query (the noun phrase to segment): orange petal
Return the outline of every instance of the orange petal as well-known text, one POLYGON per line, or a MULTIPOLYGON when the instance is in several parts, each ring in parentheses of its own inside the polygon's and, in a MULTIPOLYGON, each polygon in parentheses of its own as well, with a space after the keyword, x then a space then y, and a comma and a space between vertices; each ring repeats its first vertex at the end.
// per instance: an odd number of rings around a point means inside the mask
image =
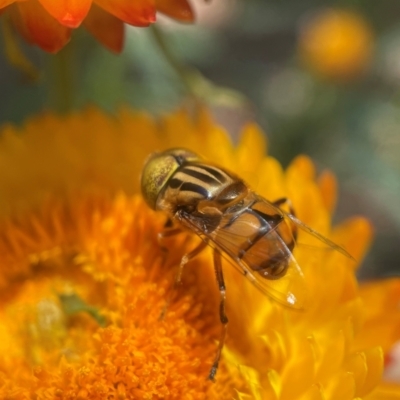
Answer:
POLYGON ((38 2, 34 0, 19 2, 12 6, 11 14, 14 24, 27 41, 40 47, 44 50, 53 53, 59 51, 70 40, 71 30, 61 25, 52 17, 48 14, 38 2))
POLYGON ((49 14, 55 18, 59 23, 63 25, 71 28, 75 28, 79 26, 88 13, 93 0, 39 0, 39 1, 49 14))
MULTIPOLYGON (((366 357, 363 352, 357 352, 349 357, 344 366, 347 372, 351 374, 354 380, 355 386, 355 394, 358 398, 360 390, 364 385, 367 375, 367 368, 366 357)), ((383 364, 382 359, 381 357, 381 364, 383 364)))
POLYGON ((123 22, 112 15, 106 12, 101 8, 93 4, 93 5, 88 15, 83 24, 90 33, 107 48, 116 53, 120 53, 122 49, 124 40, 124 26, 123 22))
POLYGON ((155 22, 156 18, 155 14, 156 10, 153 0, 117 0, 119 1, 111 0, 95 0, 95 3, 108 12, 116 17, 129 24, 137 26, 147 26, 151 23, 155 22))
POLYGON ((311 180, 315 179, 315 167, 312 161, 308 156, 304 155, 300 155, 295 157, 290 164, 287 169, 287 174, 289 175, 293 173, 304 179, 311 180))
POLYGON ((258 171, 259 165, 263 160, 265 156, 266 142, 265 136, 257 125, 249 123, 242 130, 239 145, 236 152, 237 157, 237 161, 239 165, 245 165, 248 167, 248 171, 250 172, 258 171))
MULTIPOLYGON (((376 347, 368 349, 364 352, 368 369, 367 370, 367 374, 364 385, 360 390, 359 394, 363 397, 372 391, 378 385, 381 380, 382 375, 383 371, 383 353, 381 347, 376 347)), ((400 393, 400 387, 399 390, 400 393)))
POLYGON ((5 7, 15 2, 17 0, 0 0, 0 9, 5 7))
POLYGON ((337 199, 337 181, 335 175, 330 171, 327 170, 322 172, 318 180, 318 185, 321 191, 322 199, 327 210, 332 214, 336 205, 337 199))
POLYGON ((400 397, 400 387, 397 383, 389 382, 381 382, 379 386, 370 394, 367 396, 363 398, 366 400, 398 400, 400 397))
POLYGON ((161 12, 175 19, 186 22, 193 22, 195 18, 193 11, 187 0, 156 0, 156 5, 157 11, 161 12))
POLYGON ((339 244, 349 251, 349 252, 357 261, 357 263, 352 263, 353 267, 356 268, 365 255, 370 246, 373 235, 373 228, 370 222, 366 218, 360 217, 353 217, 343 222, 334 229, 332 238, 334 242, 339 244))
POLYGON ((364 328, 364 335, 359 339, 358 346, 361 347, 380 346, 387 356, 393 345, 399 340, 400 324, 400 310, 398 306, 400 302, 400 278, 390 278, 388 279, 381 279, 363 283, 360 286, 360 294, 366 310, 366 320, 364 328))

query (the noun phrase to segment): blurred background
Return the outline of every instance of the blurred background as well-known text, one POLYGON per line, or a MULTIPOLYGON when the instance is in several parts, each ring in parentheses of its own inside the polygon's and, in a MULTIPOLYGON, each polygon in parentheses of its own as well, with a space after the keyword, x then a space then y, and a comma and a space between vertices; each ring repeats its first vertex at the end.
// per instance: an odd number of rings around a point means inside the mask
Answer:
POLYGON ((22 42, 17 44, 29 62, 28 66, 17 68, 11 65, 3 40, 0 49, 0 124, 11 122, 21 124, 24 119, 45 109, 52 109, 62 112, 94 103, 111 112, 125 103, 159 114, 175 109, 195 96, 210 105, 216 119, 236 138, 241 126, 250 119, 258 122, 268 135, 269 152, 285 165, 299 153, 308 154, 314 159, 319 170, 332 169, 340 181, 340 195, 336 215, 338 221, 355 214, 366 215, 373 223, 376 230, 375 241, 360 273, 362 278, 400 274, 400 86, 400 2, 393 0, 379 2, 370 0, 340 1, 213 0, 208 2, 192 0, 197 22, 193 25, 184 25, 160 15, 156 28, 147 29, 127 27, 124 50, 118 57, 101 46, 83 30, 74 31, 80 40, 73 40, 54 57, 22 42), (59 86, 60 81, 70 82, 66 87, 59 86))

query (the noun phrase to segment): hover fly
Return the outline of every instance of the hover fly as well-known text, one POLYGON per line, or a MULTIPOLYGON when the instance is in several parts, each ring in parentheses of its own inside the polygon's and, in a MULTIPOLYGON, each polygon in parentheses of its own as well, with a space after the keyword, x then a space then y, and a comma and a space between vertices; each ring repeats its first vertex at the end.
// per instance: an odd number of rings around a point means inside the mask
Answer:
POLYGON ((284 305, 295 308, 303 308, 305 290, 302 271, 292 254, 296 241, 298 228, 304 230, 324 243, 329 247, 351 258, 345 250, 306 225, 297 218, 289 206, 289 212, 283 211, 283 206, 289 202, 285 198, 271 203, 251 190, 243 180, 225 169, 204 161, 197 154, 185 149, 171 149, 151 156, 147 161, 142 172, 141 185, 143 196, 151 209, 164 211, 175 225, 161 235, 168 236, 178 233, 185 229, 196 233, 202 240, 201 244, 182 258, 175 283, 180 282, 184 265, 209 245, 213 248, 214 264, 220 295, 220 318, 223 328, 216 356, 209 375, 213 381, 217 370, 226 333, 227 319, 225 312, 225 287, 221 256, 228 258, 234 266, 260 290, 273 299, 284 305))

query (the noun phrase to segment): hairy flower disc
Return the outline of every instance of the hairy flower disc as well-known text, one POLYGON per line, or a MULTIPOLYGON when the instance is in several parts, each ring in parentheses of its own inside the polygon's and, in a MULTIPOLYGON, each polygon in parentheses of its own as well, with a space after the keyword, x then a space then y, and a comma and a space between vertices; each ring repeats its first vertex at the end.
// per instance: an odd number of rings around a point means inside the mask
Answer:
POLYGON ((81 24, 105 46, 115 52, 120 52, 123 46, 124 34, 124 23, 145 28, 156 21, 156 11, 161 12, 183 22, 193 22, 194 18, 192 10, 187 0, 55 0, 28 0, 24 1, 4 0, 0 3, 0 15, 5 11, 3 18, 9 16, 20 33, 29 43, 34 44, 49 52, 57 52, 69 42, 73 28, 78 28, 81 24))
POLYGON ((224 264, 227 295, 228 335, 215 385, 206 379, 215 354, 221 327, 218 317, 218 292, 215 281, 210 248, 191 261, 184 269, 182 286, 174 289, 173 282, 181 256, 199 242, 194 236, 183 234, 161 243, 156 236, 163 228, 165 217, 148 209, 139 193, 139 179, 143 162, 152 152, 178 146, 188 148, 240 175, 270 201, 285 196, 291 198, 298 217, 350 251, 356 259, 362 259, 371 239, 371 227, 365 219, 356 217, 331 229, 331 213, 336 197, 334 175, 325 172, 318 180, 312 162, 305 156, 296 157, 285 172, 274 158, 265 156, 264 136, 253 123, 244 128, 240 143, 234 147, 225 132, 202 111, 194 116, 179 112, 156 121, 147 115, 125 109, 111 117, 94 108, 64 117, 47 114, 31 119, 21 128, 6 126, 2 128, 0 146, 0 261, 1 310, 0 315, 0 398, 77 398, 100 399, 108 397, 134 399, 358 399, 378 393, 398 393, 396 388, 379 385, 383 366, 382 344, 386 356, 395 343, 395 329, 387 327, 383 343, 372 332, 372 321, 384 318, 386 287, 378 284, 374 288, 376 302, 368 303, 368 295, 358 288, 354 263, 302 234, 294 254, 304 272, 310 299, 307 309, 301 312, 280 306, 262 294, 228 264, 224 264))

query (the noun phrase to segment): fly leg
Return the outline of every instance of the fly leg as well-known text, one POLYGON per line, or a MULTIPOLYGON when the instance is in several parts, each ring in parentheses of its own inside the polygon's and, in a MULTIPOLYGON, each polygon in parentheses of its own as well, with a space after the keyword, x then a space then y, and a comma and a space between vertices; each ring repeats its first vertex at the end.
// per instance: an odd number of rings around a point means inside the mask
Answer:
POLYGON ((165 264, 168 256, 168 248, 165 244, 163 240, 163 239, 171 237, 178 235, 182 233, 182 229, 178 227, 175 227, 170 224, 169 223, 169 219, 164 226, 164 230, 160 232, 157 236, 157 240, 160 247, 160 249, 162 253, 162 261, 163 265, 165 264))
POLYGON ((285 197, 283 198, 281 198, 271 203, 274 205, 274 206, 280 208, 280 206, 284 205, 285 204, 287 205, 289 209, 289 213, 295 216, 296 216, 291 200, 285 197))
MULTIPOLYGON (((181 233, 182 233, 182 229, 179 227, 174 226, 172 220, 168 219, 164 225, 164 230, 159 233, 158 234, 157 239, 162 251, 164 252, 164 256, 163 258, 165 263, 168 251, 168 249, 163 243, 163 239, 175 236, 181 233)), ((164 319, 168 306, 169 306, 172 294, 170 294, 167 301, 160 314, 159 320, 160 320, 164 319)), ((175 288, 176 284, 176 282, 174 286, 175 288)))
MULTIPOLYGON (((286 204, 289 210, 289 214, 294 215, 292 216, 296 217, 296 214, 293 207, 291 200, 285 197, 283 198, 281 198, 271 203, 280 210, 281 206, 286 204)), ((292 233, 294 241, 298 240, 297 239, 297 235, 298 231, 297 232, 297 227, 293 226, 292 231, 292 233)))
POLYGON ((171 219, 167 219, 167 220, 164 225, 164 230, 158 234, 158 240, 163 250, 167 250, 166 248, 162 246, 162 239, 165 238, 169 237, 174 236, 182 232, 181 228, 177 226, 174 226, 173 222, 171 219))
POLYGON ((173 227, 169 228, 170 227, 166 228, 161 232, 158 234, 158 238, 159 242, 162 241, 163 238, 165 238, 177 235, 177 234, 182 233, 182 229, 178 227, 173 227))
POLYGON ((223 274, 221 259, 221 255, 218 251, 214 250, 214 264, 215 272, 220 294, 220 304, 219 311, 220 319, 222 326, 221 336, 219 341, 216 355, 209 374, 209 379, 214 382, 215 376, 217 372, 226 335, 228 319, 225 312, 226 290, 223 274))
POLYGON ((167 256, 168 250, 168 249, 163 243, 163 239, 165 238, 172 237, 181 233, 182 233, 182 229, 178 226, 174 226, 172 220, 168 219, 164 225, 164 229, 157 235, 158 242, 163 253, 163 262, 165 262, 167 256))
MULTIPOLYGON (((158 234, 157 239, 163 253, 163 263, 165 262, 167 257, 168 249, 163 243, 163 239, 165 238, 172 237, 181 233, 182 232, 181 228, 173 226, 172 222, 169 218, 164 225, 164 230, 159 233, 158 234)), ((167 310, 170 303, 172 294, 171 293, 168 297, 167 301, 160 314, 159 319, 159 320, 163 320, 165 316, 167 310)), ((176 284, 175 282, 174 286, 175 288, 176 284)))
POLYGON ((193 258, 195 257, 202 251, 207 247, 207 243, 202 241, 197 247, 190 252, 185 254, 181 259, 178 271, 174 284, 174 288, 181 284, 181 280, 184 266, 193 258))
POLYGON ((207 247, 207 242, 202 242, 191 251, 185 254, 181 259, 179 267, 174 282, 173 288, 168 298, 164 308, 162 311, 159 319, 161 320, 164 319, 167 310, 171 302, 173 292, 174 292, 181 283, 183 270, 184 266, 192 259, 196 256, 207 247))

